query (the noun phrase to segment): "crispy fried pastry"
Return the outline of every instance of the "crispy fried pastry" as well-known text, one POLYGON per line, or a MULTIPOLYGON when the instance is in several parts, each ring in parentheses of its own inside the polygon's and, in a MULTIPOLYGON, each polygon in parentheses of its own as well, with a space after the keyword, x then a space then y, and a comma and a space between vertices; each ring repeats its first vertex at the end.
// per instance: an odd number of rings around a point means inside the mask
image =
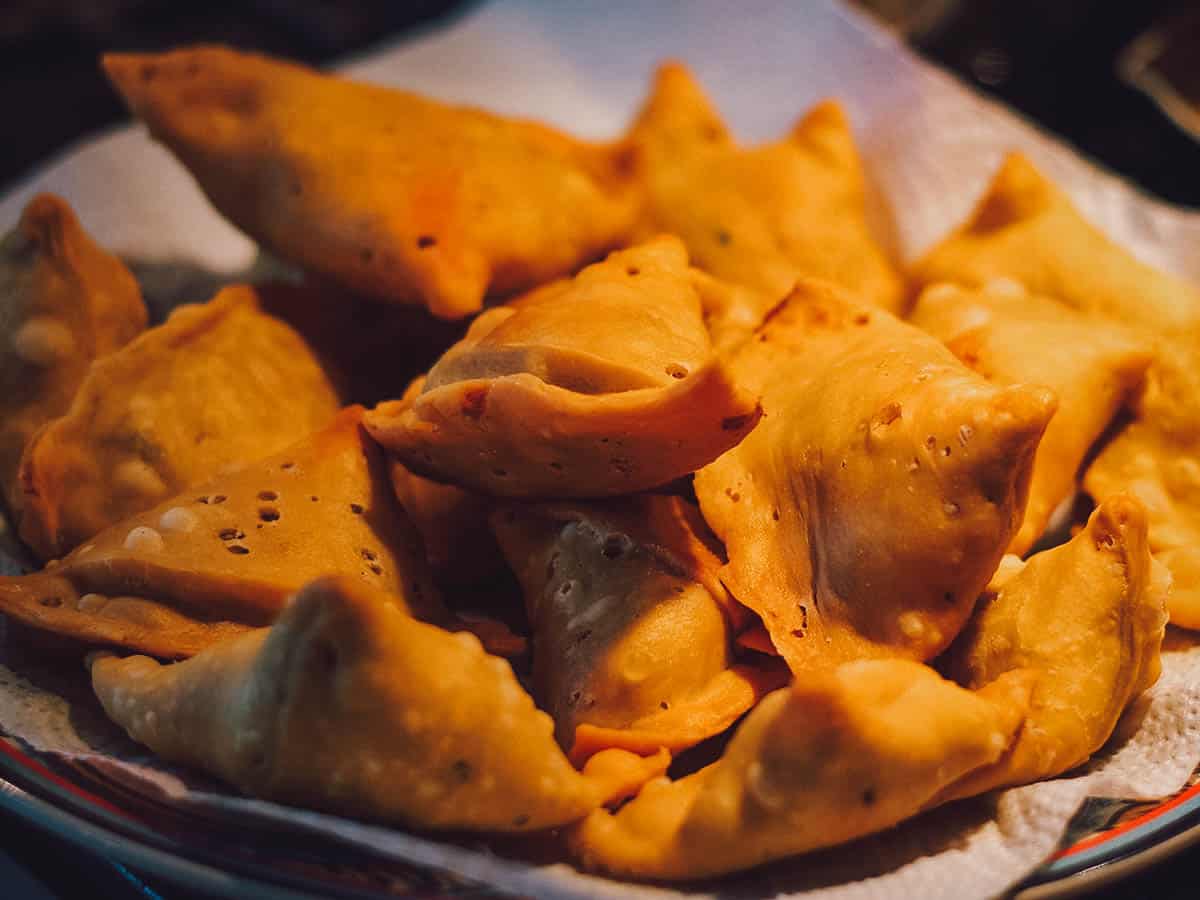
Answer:
POLYGON ((767 696, 742 723, 719 762, 679 781, 655 780, 615 814, 595 811, 572 834, 575 851, 586 867, 630 877, 681 880, 719 875, 844 842, 885 829, 919 812, 948 784, 1000 758, 1021 725, 1032 686, 1027 672, 1010 672, 979 692, 966 691, 918 662, 890 659, 849 662, 830 672, 815 673, 767 696))
POLYGON ((649 233, 669 231, 682 237, 695 264, 718 278, 750 287, 758 294, 758 317, 786 295, 800 275, 828 279, 889 310, 899 310, 904 294, 902 279, 872 235, 867 218, 867 191, 864 172, 847 118, 838 102, 826 101, 813 108, 782 141, 749 149, 737 146, 713 106, 685 66, 673 62, 659 69, 652 92, 628 137, 647 199, 643 227, 649 233))
POLYGON ((776 647, 797 675, 863 656, 898 656, 924 660, 941 652, 959 631, 1020 523, 1036 447, 1056 404, 1050 389, 1025 385, 994 386, 966 368, 938 340, 882 311, 857 302, 831 284, 804 280, 755 335, 732 356, 731 367, 740 383, 763 396, 764 420, 741 444, 696 474, 695 488, 705 519, 726 545, 729 559, 722 579, 737 599, 759 613, 776 647))
POLYGON ((557 739, 578 761, 605 747, 623 747, 643 753, 663 746, 675 752, 725 730, 766 692, 779 686, 788 677, 781 666, 737 665, 732 655, 732 634, 746 618, 719 582, 720 561, 699 535, 706 529, 693 506, 676 497, 644 495, 606 503, 508 507, 497 512, 492 523, 509 563, 523 584, 533 639, 535 697, 555 720, 557 739))
POLYGON ((1200 629, 1200 515, 1195 511, 1200 493, 1200 320, 1200 290, 1182 280, 1143 264, 1087 222, 1067 197, 1020 154, 1010 154, 968 221, 934 248, 915 266, 914 277, 918 285, 947 280, 977 287, 994 278, 1016 279, 1032 292, 1054 297, 1082 311, 1108 315, 1152 339, 1156 357, 1148 372, 1144 394, 1135 413, 1136 421, 1107 446, 1085 473, 1084 485, 1097 501, 1127 489, 1144 502, 1150 514, 1150 549, 1172 569, 1171 618, 1176 624, 1200 629))
POLYGON ((502 118, 477 109, 448 106, 394 89, 357 83, 291 63, 221 47, 195 47, 157 55, 117 54, 104 57, 106 74, 134 113, 185 164, 218 210, 278 256, 324 275, 348 287, 392 301, 424 304, 439 317, 458 318, 479 310, 485 294, 507 295, 567 274, 622 242, 632 224, 637 203, 613 149, 589 146, 537 123, 502 118))
POLYGON ((260 629, 214 647, 183 663, 165 666, 143 656, 120 659, 104 654, 91 662, 93 688, 110 717, 163 758, 202 768, 257 796, 355 816, 425 828, 463 828, 507 832, 543 829, 577 820, 606 801, 626 796, 666 767, 665 753, 646 760, 616 749, 594 757, 582 774, 572 767, 553 740, 551 719, 535 707, 504 660, 486 654, 472 634, 452 634, 412 618, 400 604, 352 579, 319 579, 298 594, 271 629, 260 629))
POLYGON ((1080 313, 1053 299, 1030 294, 1015 282, 1004 280, 974 291, 947 284, 935 285, 922 292, 909 321, 943 341, 962 362, 988 380, 1000 384, 1024 382, 1050 386, 1060 399, 1058 408, 1038 447, 1024 520, 1008 551, 1024 555, 1042 534, 1056 507, 1075 493, 1079 469, 1088 450, 1138 388, 1153 357, 1150 342, 1103 317, 1080 313))
POLYGON ((1174 584, 1167 603, 1172 624, 1200 630, 1200 338, 1182 335, 1159 341, 1157 362, 1149 369, 1146 388, 1133 419, 1106 445, 1084 473, 1084 489, 1099 501, 1123 490, 1133 494, 1146 506, 1150 523, 1150 547, 1156 559, 1168 566, 1174 584))
POLYGON ((10 512, 18 516, 24 500, 17 476, 22 451, 38 428, 67 411, 92 362, 120 348, 145 328, 147 315, 137 283, 122 262, 92 241, 69 206, 55 195, 39 194, 28 203, 17 226, 0 241, 0 332, 6 336, 0 356, 0 484, 10 512))
POLYGON ((548 285, 507 306, 489 310, 473 322, 465 338, 438 360, 415 397, 380 405, 366 417, 371 434, 415 473, 498 496, 519 498, 600 497, 646 490, 688 474, 736 444, 757 422, 761 413, 752 395, 739 387, 714 352, 703 322, 699 298, 689 279, 686 253, 677 238, 661 237, 590 266, 572 280, 548 285))
POLYGON ((978 288, 998 278, 1016 279, 1034 294, 1054 297, 1082 311, 1106 315, 1128 324, 1161 332, 1196 326, 1200 319, 1200 291, 1180 279, 1143 264, 1084 219, 1068 196, 1042 175, 1023 154, 1010 153, 967 221, 934 247, 914 266, 912 276, 917 287, 948 281, 978 288))
POLYGON ((389 593, 421 619, 442 620, 444 613, 430 581, 419 538, 391 492, 385 460, 361 427, 362 408, 348 408, 324 429, 274 456, 214 478, 102 532, 62 560, 39 573, 0 579, 0 611, 26 624, 96 645, 121 646, 162 657, 186 657, 244 627, 270 623, 291 594, 308 581, 325 574, 348 575, 389 593))
POLYGON ((1019 572, 1007 574, 1002 584, 988 589, 971 621, 947 655, 943 669, 967 688, 978 689, 1016 669, 1037 672, 1028 716, 1015 741, 1002 758, 949 787, 945 798, 968 796, 998 787, 1016 785, 1060 774, 1086 761, 1110 737, 1122 712, 1132 700, 1155 683, 1161 670, 1159 654, 1166 621, 1165 596, 1168 584, 1165 568, 1152 560, 1147 545, 1147 517, 1139 501, 1127 495, 1114 495, 1093 512, 1085 528, 1068 543, 1033 556, 1019 572))
POLYGON ((19 472, 24 493, 21 536, 43 560, 58 557, 107 527, 135 515, 195 483, 284 448, 327 423, 339 406, 334 386, 305 341, 287 325, 262 311, 255 289, 239 286, 225 289, 207 304, 179 307, 163 325, 153 328, 90 368, 68 412, 43 428, 27 446, 19 472))

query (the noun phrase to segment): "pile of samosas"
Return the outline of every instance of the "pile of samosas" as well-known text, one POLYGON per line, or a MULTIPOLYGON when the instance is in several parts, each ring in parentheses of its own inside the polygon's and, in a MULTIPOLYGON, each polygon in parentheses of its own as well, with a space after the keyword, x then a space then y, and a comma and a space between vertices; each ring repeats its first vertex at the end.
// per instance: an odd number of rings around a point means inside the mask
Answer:
POLYGON ((217 210, 304 276, 291 282, 229 288, 150 327, 135 278, 87 235, 61 199, 38 196, 0 248, 0 478, 11 523, 44 570, 0 580, 0 611, 86 649, 93 687, 108 716, 163 758, 203 769, 258 797, 420 829, 552 833, 578 865, 632 878, 686 879, 727 873, 878 832, 935 805, 1060 774, 1084 762, 1107 741, 1124 709, 1158 678, 1165 621, 1200 628, 1200 291, 1138 262, 1094 228, 1019 154, 1008 157, 968 220, 904 272, 875 241, 867 179, 840 106, 822 102, 777 143, 740 147, 684 66, 666 64, 628 133, 606 144, 224 48, 107 57, 107 74, 138 118, 188 168, 217 210))

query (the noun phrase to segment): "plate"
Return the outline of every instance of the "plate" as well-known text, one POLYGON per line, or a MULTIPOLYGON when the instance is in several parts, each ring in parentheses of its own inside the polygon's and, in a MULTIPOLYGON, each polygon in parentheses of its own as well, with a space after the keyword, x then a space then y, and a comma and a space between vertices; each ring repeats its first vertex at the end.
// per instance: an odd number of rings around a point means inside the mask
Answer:
MULTIPOLYGON (((8 741, 0 739, 0 807, 67 841, 120 862, 142 874, 216 897, 243 898, 251 895, 272 900, 331 897, 359 900, 401 897, 459 897, 474 900, 511 896, 493 886, 478 884, 450 873, 400 863, 281 830, 238 831, 236 839, 199 817, 131 792, 77 765, 58 765, 56 771, 8 741)), ((1141 870, 1200 841, 1200 767, 1177 794, 1152 803, 1089 796, 1071 822, 1061 847, 1015 891, 1015 900, 1049 900, 1100 887, 1141 870)))

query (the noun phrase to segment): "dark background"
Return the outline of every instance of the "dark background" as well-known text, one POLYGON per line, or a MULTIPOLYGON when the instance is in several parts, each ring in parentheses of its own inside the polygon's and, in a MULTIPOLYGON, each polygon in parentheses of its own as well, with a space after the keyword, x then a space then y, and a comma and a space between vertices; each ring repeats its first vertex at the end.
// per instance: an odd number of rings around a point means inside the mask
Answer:
MULTIPOLYGON (((1200 143, 1176 126, 1147 95, 1124 82, 1117 73, 1117 59, 1131 41, 1155 26, 1173 39, 1165 68, 1183 93, 1200 97, 1200 3, 1183 0, 857 0, 892 21, 919 50, 1078 146, 1081 151, 1165 199, 1200 207, 1200 143)), ((0 192, 38 163, 80 137, 125 119, 124 111, 97 71, 96 57, 107 50, 161 50, 177 44, 213 41, 253 48, 319 64, 459 13, 473 4, 430 0, 209 0, 6 0, 0 4, 0 192)), ((141 881, 136 873, 69 847, 0 812, 0 898, 189 898, 186 887, 141 881)), ((1199 849, 1092 896, 1180 898, 1199 895, 1187 878, 1200 864, 1199 849)))

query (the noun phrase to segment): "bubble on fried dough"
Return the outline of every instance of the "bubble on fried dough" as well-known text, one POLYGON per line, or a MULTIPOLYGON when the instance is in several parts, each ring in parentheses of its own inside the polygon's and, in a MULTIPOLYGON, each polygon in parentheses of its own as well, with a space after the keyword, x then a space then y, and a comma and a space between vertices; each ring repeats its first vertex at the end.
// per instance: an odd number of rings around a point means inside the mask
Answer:
POLYGON ((188 533, 194 530, 199 523, 199 518, 191 511, 183 507, 172 507, 164 512, 159 518, 159 526, 163 531, 181 533, 188 533))
POLYGON ((71 332, 64 324, 50 317, 40 316, 29 319, 13 334, 12 341, 13 350, 20 359, 29 364, 40 367, 49 367, 70 357, 75 349, 75 341, 71 332))
POLYGON ((164 542, 160 533, 154 529, 146 526, 137 526, 128 533, 123 545, 124 549, 135 552, 145 552, 150 553, 163 551, 164 542))

